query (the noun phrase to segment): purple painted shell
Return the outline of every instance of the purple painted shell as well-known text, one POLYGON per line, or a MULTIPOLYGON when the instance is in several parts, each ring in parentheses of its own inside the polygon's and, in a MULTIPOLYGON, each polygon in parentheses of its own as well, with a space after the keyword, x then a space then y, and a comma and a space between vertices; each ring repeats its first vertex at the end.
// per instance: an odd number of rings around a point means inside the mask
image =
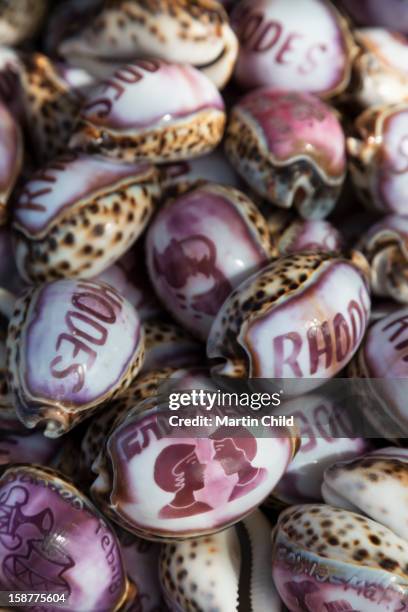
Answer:
POLYGON ((192 190, 172 201, 159 212, 148 229, 146 245, 147 263, 151 281, 163 304, 181 324, 199 338, 206 339, 213 320, 222 304, 234 288, 245 278, 267 262, 270 249, 268 229, 264 218, 249 198, 235 189, 213 184, 207 184, 192 190))
POLYGON ((232 25, 237 33, 240 44, 240 49, 235 70, 235 77, 241 87, 250 88, 264 86, 310 92, 327 98, 340 93, 347 87, 350 79, 352 62, 356 49, 345 21, 331 4, 322 0, 296 0, 296 11, 292 10, 292 4, 282 0, 242 0, 231 14, 232 25))
POLYGON ((368 612, 404 609, 408 600, 408 542, 380 524, 352 512, 325 505, 292 506, 280 515, 273 537, 273 552, 272 573, 278 591, 290 612, 339 612, 368 612))
POLYGON ((0 225, 6 224, 9 215, 8 204, 10 196, 22 167, 23 157, 23 143, 21 131, 16 121, 5 105, 0 102, 0 206, 0 225))
POLYGON ((309 389, 320 385, 324 379, 333 377, 349 362, 362 340, 365 333, 370 311, 370 300, 365 281, 361 272, 354 264, 342 257, 323 253, 301 253, 283 257, 272 262, 245 281, 231 293, 221 308, 212 326, 207 345, 207 353, 210 358, 221 358, 226 362, 221 371, 228 375, 232 365, 240 364, 244 376, 266 378, 305 378, 309 389))
POLYGON ((81 154, 69 154, 64 158, 58 159, 36 173, 24 185, 14 208, 13 223, 16 262, 22 278, 32 282, 41 282, 66 277, 88 278, 97 275, 121 257, 142 232, 153 212, 155 201, 159 194, 158 177, 155 168, 148 162, 121 164, 106 158, 81 154))
POLYGON ((198 0, 193 3, 180 0, 158 0, 146 2, 130 2, 126 0, 121 0, 113 5, 105 6, 86 27, 59 45, 59 52, 72 61, 81 63, 83 59, 92 58, 121 61, 143 57, 153 57, 176 63, 188 63, 200 70, 215 83, 217 87, 222 88, 230 78, 238 52, 238 45, 236 37, 229 25, 227 16, 220 4, 212 0, 198 0))
POLYGON ((40 423, 46 425, 45 436, 58 437, 94 411, 98 406, 117 395, 127 387, 140 369, 144 355, 144 334, 136 310, 111 287, 91 281, 62 280, 40 286, 29 291, 17 300, 13 316, 10 322, 7 341, 9 382, 18 416, 27 427, 33 427, 40 423))
POLYGON ((79 612, 99 612, 103 610, 118 611, 127 600, 129 589, 117 538, 93 504, 71 484, 62 479, 57 472, 38 467, 21 465, 7 468, 0 478, 0 513, 2 517, 0 531, 0 576, 2 587, 9 591, 36 591, 58 594, 61 603, 45 607, 52 612, 59 610, 75 610, 79 612))
POLYGON ((183 612, 187 610, 218 610, 224 612, 236 612, 240 609, 250 612, 283 612, 283 605, 275 589, 270 573, 272 550, 270 538, 271 528, 269 522, 260 511, 256 511, 239 523, 219 533, 192 540, 163 545, 160 562, 160 577, 166 597, 173 612, 183 612))
POLYGON ((223 135, 226 120, 223 100, 213 83, 199 71, 189 65, 171 64, 157 60, 138 60, 132 64, 128 64, 114 71, 110 78, 103 81, 89 92, 82 107, 80 124, 71 140, 71 147, 99 152, 123 160, 148 159, 153 162, 176 161, 203 155, 213 150, 219 143, 223 135))
POLYGON ((281 256, 303 251, 336 252, 341 252, 344 242, 340 233, 330 222, 323 220, 303 220, 289 211, 274 211, 265 207, 264 213, 268 224, 271 237, 272 245, 272 254, 276 256, 281 256))
POLYGON ((350 159, 350 166, 352 179, 363 201, 369 209, 385 214, 408 214, 408 207, 405 196, 408 180, 407 152, 408 148, 407 132, 408 128, 408 104, 402 103, 392 105, 370 108, 360 115, 355 121, 354 134, 347 139, 347 146, 350 159))
POLYGON ((408 251, 408 217, 399 215, 388 215, 370 227, 363 235, 357 244, 357 248, 364 254, 370 265, 370 283, 373 294, 377 296, 390 298, 401 303, 408 303, 408 280, 407 273, 408 251))
POLYGON ((240 100, 232 109, 226 134, 225 150, 233 166, 254 191, 269 202, 283 208, 296 208, 303 218, 321 219, 327 216, 334 207, 345 177, 345 139, 342 128, 334 111, 326 104, 311 94, 265 88, 250 93, 240 100))
POLYGON ((200 428, 201 438, 181 423, 181 433, 177 437, 169 422, 169 414, 163 411, 155 398, 150 399, 147 408, 137 404, 116 421, 107 439, 105 448, 94 465, 99 475, 90 490, 96 502, 110 518, 127 530, 147 539, 169 541, 189 538, 217 532, 239 521, 257 507, 272 490, 285 471, 296 450, 297 440, 295 433, 285 429, 280 438, 271 432, 269 437, 256 438, 246 427, 228 427, 215 422, 200 428))

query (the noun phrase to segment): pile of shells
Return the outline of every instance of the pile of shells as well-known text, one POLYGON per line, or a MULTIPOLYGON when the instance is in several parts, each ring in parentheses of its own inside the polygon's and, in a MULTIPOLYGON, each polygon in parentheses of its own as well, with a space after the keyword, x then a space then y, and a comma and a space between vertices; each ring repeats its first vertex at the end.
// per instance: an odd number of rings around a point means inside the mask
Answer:
POLYGON ((0 2, 0 520, 0 610, 106 612, 402 612, 408 609, 408 254, 408 3, 397 0, 15 0, 0 2), (216 427, 210 417, 214 403, 199 416, 191 397, 222 390, 272 397, 279 424, 255 428, 238 402, 224 412, 234 416, 216 427))

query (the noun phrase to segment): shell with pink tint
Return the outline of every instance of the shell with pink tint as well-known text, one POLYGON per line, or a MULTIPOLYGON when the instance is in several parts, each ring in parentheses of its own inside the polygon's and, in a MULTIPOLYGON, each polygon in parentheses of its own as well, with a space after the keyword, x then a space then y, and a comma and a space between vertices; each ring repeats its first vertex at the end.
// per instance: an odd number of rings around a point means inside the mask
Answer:
POLYGON ((408 522, 406 512, 406 503, 408 491, 408 449, 399 449, 391 447, 384 451, 378 450, 358 459, 336 462, 325 471, 322 489, 323 496, 326 503, 352 511, 357 511, 386 526, 399 536, 408 542, 408 522))
POLYGON ((166 164, 160 166, 161 180, 161 184, 164 198, 179 195, 199 182, 208 182, 231 187, 239 189, 243 187, 242 181, 231 165, 221 149, 218 149, 207 155, 192 160, 177 162, 166 164))
POLYGON ((34 288, 17 300, 8 331, 7 341, 9 382, 18 416, 26 426, 32 428, 39 424, 45 424, 45 436, 58 437, 95 411, 97 407, 124 391, 140 369, 144 359, 144 334, 136 310, 110 286, 92 281, 61 280, 34 288))
POLYGON ((335 376, 349 362, 362 340, 365 333, 370 311, 370 298, 362 272, 352 263, 344 258, 330 254, 309 252, 289 255, 273 261, 241 284, 228 298, 221 308, 212 326, 207 345, 207 354, 211 359, 223 359, 224 365, 216 366, 217 370, 226 374, 232 362, 241 363, 243 371, 248 377, 305 379, 308 390, 318 386, 326 379, 335 376))
POLYGON ((223 612, 236 612, 240 609, 255 612, 283 612, 283 604, 278 596, 270 576, 270 570, 272 559, 272 548, 270 539, 271 527, 268 521, 260 511, 255 511, 241 522, 222 532, 188 541, 184 541, 163 545, 160 560, 160 579, 171 610, 175 612, 183 612, 187 610, 219 610, 223 612))
POLYGON ((163 304, 180 324, 200 339, 206 340, 210 327, 222 304, 231 292, 241 281, 267 262, 270 249, 269 235, 265 219, 250 199, 241 192, 232 188, 214 184, 205 184, 185 193, 162 208, 149 227, 146 242, 147 264, 151 282, 163 304))
MULTIPOLYGON (((217 423, 216 419, 203 422, 198 428, 181 421, 176 431, 169 418, 175 414, 168 411, 168 399, 151 398, 142 405, 136 405, 120 417, 107 438, 105 447, 93 466, 99 474, 90 490, 96 502, 110 518, 127 530, 147 539, 168 541, 190 538, 217 532, 239 521, 256 508, 270 493, 285 471, 296 450, 297 440, 296 433, 288 429, 266 431, 266 436, 257 438, 244 426, 231 427, 217 423)), ((185 381, 181 380, 181 388, 185 389, 185 381)), ((184 410, 184 414, 193 414, 184 410)))
POLYGON ((74 610, 81 612, 119 611, 128 599, 130 592, 118 541, 114 532, 91 502, 74 486, 52 470, 35 466, 21 465, 7 468, 0 478, 0 511, 2 519, 0 533, 0 576, 2 587, 9 591, 37 592, 59 594, 59 604, 44 605, 46 610, 74 610))
POLYGON ((24 153, 22 136, 20 128, 13 116, 4 104, 0 102, 0 225, 4 225, 7 221, 9 216, 9 208, 8 203, 14 187, 22 168, 23 158, 24 153))
POLYGON ((347 138, 347 147, 350 158, 351 175, 356 188, 362 200, 369 209, 385 214, 408 214, 408 206, 406 198, 406 192, 408 184, 408 102, 399 104, 376 107, 365 111, 355 121, 354 135, 347 138))
POLYGON ((280 404, 279 415, 293 416, 298 427, 301 440, 300 448, 284 475, 274 490, 270 501, 278 500, 288 504, 310 503, 316 501, 323 501, 321 490, 325 470, 336 461, 353 459, 369 451, 372 447, 369 441, 356 435, 348 412, 341 403, 337 403, 321 394, 309 394, 280 404))
POLYGON ((268 210, 263 210, 269 227, 273 249, 272 253, 277 256, 287 255, 298 252, 314 251, 315 252, 341 252, 343 245, 343 240, 341 234, 330 222, 323 220, 303 220, 290 212, 286 211, 272 211, 268 206, 268 210))
POLYGON ((6 2, 1 4, 0 11, 0 45, 17 45, 27 41, 34 36, 39 29, 46 14, 48 5, 47 0, 13 0, 13 2, 6 2))
POLYGON ((383 0, 360 0, 357 2, 354 0, 341 0, 341 3, 355 21, 359 24, 366 26, 376 26, 398 31, 408 34, 408 9, 406 3, 400 0, 387 0, 386 4, 383 0))
POLYGON ((139 612, 168 612, 161 590, 159 579, 159 557, 161 548, 159 544, 147 541, 137 537, 123 530, 117 529, 118 536, 125 569, 128 576, 136 588, 136 593, 130 609, 139 612))
POLYGON ((363 235, 357 244, 357 248, 364 254, 370 265, 370 282, 373 295, 389 298, 401 303, 408 303, 408 274, 407 270, 408 256, 408 216, 394 215, 388 215, 380 221, 371 226, 363 235))
POLYGON ((82 58, 97 58, 110 61, 127 61, 141 57, 160 58, 167 61, 182 64, 187 63, 202 71, 219 88, 224 87, 232 74, 238 51, 238 43, 235 35, 229 26, 227 14, 217 1, 199 0, 193 3, 180 0, 156 0, 152 2, 129 2, 125 0, 120 0, 113 5, 103 7, 93 20, 77 33, 60 43, 58 49, 60 54, 68 58, 70 62, 81 64, 82 58))
POLYGON ((35 432, 31 432, 23 427, 19 421, 16 429, 4 428, 4 423, 1 417, 1 410, 0 413, 0 421, 1 425, 0 436, 0 465, 19 463, 24 463, 48 466, 55 459, 61 446, 61 440, 53 440, 44 436, 41 431, 35 432))
POLYGON ((383 612, 403 610, 408 601, 408 543, 382 525, 355 513, 325 505, 301 505, 291 507, 280 515, 273 537, 273 550, 272 573, 278 592, 290 612, 383 612))
POLYGON ((70 153, 64 158, 59 158, 35 173, 23 186, 13 211, 13 226, 16 263, 22 277, 29 282, 40 282, 66 277, 89 278, 101 273, 123 255, 145 228, 154 208, 155 201, 159 194, 157 170, 149 162, 121 163, 102 157, 70 153))
POLYGON ((356 49, 345 21, 331 4, 322 0, 296 0, 296 10, 285 0, 242 0, 231 13, 231 22, 238 36, 240 48, 235 69, 235 77, 240 86, 249 89, 263 86, 314 93, 327 98, 340 93, 347 87, 350 79, 352 61, 355 55, 356 49))
POLYGON ((108 284, 112 286, 137 309, 140 318, 142 322, 152 318, 158 318, 163 315, 163 310, 158 300, 150 283, 145 265, 144 248, 142 241, 137 241, 135 245, 131 248, 118 260, 111 266, 95 277, 94 280, 108 284))
POLYGON ((358 378, 379 379, 371 381, 362 400, 362 407, 367 401, 366 417, 383 437, 390 438, 395 442, 395 438, 403 438, 408 436, 408 412, 406 399, 408 391, 408 385, 406 380, 408 376, 408 307, 404 307, 379 320, 369 327, 363 343, 357 354, 349 366, 349 376, 358 378), (376 400, 374 405, 372 399, 376 400))
POLYGON ((54 63, 44 55, 36 53, 26 55, 22 59, 22 67, 19 73, 20 88, 18 97, 29 146, 37 164, 42 164, 66 152, 69 139, 78 120, 82 97, 82 88, 90 84, 91 77, 80 71, 71 69, 59 63, 54 63))
POLYGON ((334 207, 345 177, 346 167, 344 132, 333 109, 311 94, 266 88, 250 92, 232 108, 226 133, 225 150, 233 166, 254 191, 269 202, 281 208, 296 208, 303 218, 320 219, 326 217, 334 207))
POLYGON ((198 366, 205 363, 205 346, 199 342, 181 327, 172 323, 163 322, 157 319, 152 319, 144 323, 145 339, 145 357, 142 372, 146 372, 164 368, 182 368, 198 366))
POLYGON ((354 35, 359 46, 360 52, 354 63, 353 67, 356 77, 351 96, 359 105, 366 107, 396 103, 408 100, 408 43, 405 37, 397 32, 379 28, 363 28, 355 31, 354 35))
POLYGON ((223 135, 226 118, 223 100, 215 86, 204 74, 189 65, 172 64, 157 60, 139 60, 115 70, 111 76, 94 87, 86 96, 81 112, 81 120, 70 142, 71 148, 79 148, 90 151, 96 151, 123 160, 148 159, 153 162, 178 161, 206 154, 218 145, 223 135))

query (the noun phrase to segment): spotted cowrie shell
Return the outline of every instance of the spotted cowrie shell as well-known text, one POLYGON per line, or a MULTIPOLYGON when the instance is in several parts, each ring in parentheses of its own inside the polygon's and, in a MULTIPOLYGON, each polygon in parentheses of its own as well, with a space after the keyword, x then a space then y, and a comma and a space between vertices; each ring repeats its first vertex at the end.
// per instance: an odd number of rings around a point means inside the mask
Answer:
POLYGON ((48 4, 47 0, 14 0, 11 2, 2 2, 0 9, 0 45, 17 45, 26 41, 32 37, 38 30, 46 14, 48 4))
POLYGON ((406 270, 408 259, 408 218, 400 215, 387 215, 368 229, 359 239, 357 246, 368 260, 370 267, 370 283, 373 294, 377 296, 390 298, 401 303, 408 303, 408 279, 406 270))
POLYGON ((408 520, 406 510, 406 504, 408 492, 408 449, 389 448, 378 450, 356 459, 336 462, 325 471, 322 493, 326 503, 352 511, 357 511, 386 526, 399 536, 408 542, 408 520))
POLYGON ((240 48, 235 70, 235 77, 239 85, 245 88, 253 88, 263 86, 314 93, 326 98, 331 97, 344 91, 350 79, 352 61, 355 55, 356 48, 346 23, 331 3, 321 0, 297 0, 295 12, 291 4, 283 0, 242 0, 232 11, 231 22, 238 36, 240 48))
POLYGON ((19 417, 27 427, 45 424, 45 436, 58 437, 89 415, 101 404, 116 396, 127 387, 140 369, 144 355, 144 334, 136 310, 111 287, 92 281, 61 280, 31 289, 16 301, 14 313, 9 326, 7 339, 9 384, 14 397, 15 408, 19 417))
POLYGON ((343 240, 341 234, 330 222, 323 220, 303 220, 291 212, 287 211, 275 211, 265 206, 262 210, 265 215, 270 233, 272 244, 272 254, 277 257, 298 252, 314 251, 323 252, 341 252, 343 245, 343 240))
MULTIPOLYGON (((170 424, 168 411, 159 398, 152 397, 143 405, 138 403, 124 413, 115 423, 106 441, 105 447, 92 467, 99 473, 91 488, 92 495, 96 502, 111 519, 127 530, 146 539, 168 541, 184 539, 217 532, 239 521, 257 507, 270 493, 285 471, 297 448, 297 433, 288 429, 282 430, 280 435, 271 430, 268 436, 258 438, 245 427, 231 427, 220 424, 215 420, 199 428, 199 434, 181 423, 180 434, 170 424)), ((198 379, 193 374, 179 379, 180 389, 197 388, 198 379)))
POLYGON ((92 89, 86 96, 81 113, 81 121, 70 141, 70 147, 100 152, 123 160, 148 159, 153 162, 161 162, 187 159, 210 152, 218 145, 223 135, 226 120, 223 100, 213 83, 204 75, 190 65, 172 64, 159 60, 139 60, 115 70, 111 76, 92 89))
POLYGON ((131 592, 125 571, 118 540, 113 530, 92 503, 70 482, 66 480, 56 471, 42 467, 23 465, 6 467, 0 479, 0 513, 2 519, 0 533, 0 579, 3 588, 9 591, 32 591, 60 595, 58 603, 45 605, 48 609, 74 610, 81 612, 99 612, 103 610, 118 612, 127 602, 131 592))
POLYGON ((408 542, 380 524, 358 514, 327 505, 303 505, 291 507, 280 515, 273 537, 273 552, 272 573, 278 592, 290 612, 382 612, 403 610, 408 601, 408 542))
POLYGON ((160 577, 165 595, 173 612, 182 612, 189 610, 236 612, 242 609, 248 612, 283 612, 283 605, 276 591, 270 575, 272 552, 270 537, 271 526, 261 511, 255 511, 241 522, 219 533, 191 540, 163 545, 160 560, 160 577))
POLYGON ((370 298, 362 273, 354 264, 338 255, 322 253, 300 253, 282 257, 273 261, 245 281, 234 290, 223 304, 212 326, 207 345, 207 353, 210 358, 223 359, 226 366, 217 366, 216 370, 227 374, 231 362, 240 362, 247 376, 266 378, 307 378, 308 389, 319 386, 325 379, 333 377, 349 362, 362 340, 365 333, 370 311, 370 298))
POLYGON ((184 368, 198 366, 205 362, 205 347, 181 327, 172 323, 163 322, 157 319, 150 319, 144 323, 145 339, 145 357, 143 365, 142 372, 146 372, 154 370, 159 370, 163 368, 184 368))
POLYGON ((123 164, 104 158, 82 154, 68 154, 63 158, 59 158, 34 174, 23 186, 13 212, 13 225, 16 263, 22 277, 29 282, 42 282, 64 277, 92 277, 101 272, 121 257, 143 231, 153 211, 155 201, 159 194, 157 172, 153 166, 147 162, 123 164))
POLYGON ((227 15, 219 3, 212 0, 198 0, 194 2, 183 0, 166 0, 139 2, 129 0, 121 1, 105 6, 93 20, 80 32, 59 44, 59 52, 72 62, 76 61, 81 63, 81 56, 123 61, 143 57, 153 57, 176 63, 188 63, 200 70, 220 88, 224 87, 232 73, 238 51, 238 43, 235 35, 229 25, 227 15))
POLYGON ((320 393, 312 393, 283 402, 279 407, 279 415, 293 416, 295 421, 299 428, 300 442, 300 448, 283 476, 272 493, 271 502, 280 501, 287 505, 323 501, 321 490, 325 470, 335 462, 349 460, 362 455, 372 449, 370 441, 356 434, 349 412, 345 409, 343 401, 338 403, 320 393))
POLYGON ((347 139, 347 147, 350 158, 351 177, 360 196, 365 205, 370 209, 383 214, 408 214, 408 208, 405 198, 405 193, 408 177, 407 153, 408 149, 407 129, 408 123, 408 103, 395 104, 371 108, 362 113, 355 121, 354 134, 347 139))
POLYGON ((147 264, 151 282, 163 304, 179 323, 200 339, 206 340, 210 327, 222 304, 231 292, 241 281, 267 262, 270 250, 269 234, 265 220, 257 208, 247 196, 235 189, 214 184, 205 184, 194 189, 169 202, 157 215, 148 229, 146 243, 147 264))
POLYGON ((270 88, 265 88, 249 93, 232 108, 226 133, 225 150, 233 166, 254 191, 269 202, 281 208, 296 208, 303 218, 321 219, 327 216, 334 207, 345 177, 345 139, 342 128, 334 111, 326 104, 311 94, 270 88))

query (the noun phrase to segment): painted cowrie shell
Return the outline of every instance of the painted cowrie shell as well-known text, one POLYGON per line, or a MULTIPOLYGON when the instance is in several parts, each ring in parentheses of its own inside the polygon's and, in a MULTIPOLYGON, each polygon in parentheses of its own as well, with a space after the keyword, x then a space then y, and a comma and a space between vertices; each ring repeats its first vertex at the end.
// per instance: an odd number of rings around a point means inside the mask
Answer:
POLYGON ((6 590, 13 591, 40 590, 47 593, 60 594, 59 603, 51 605, 49 609, 75 610, 79 612, 98 612, 102 610, 118 611, 127 600, 129 588, 116 535, 93 504, 74 486, 54 471, 36 466, 21 465, 8 467, 0 478, 0 512, 2 519, 0 534, 1 583, 6 590))
POLYGON ((294 416, 294 420, 298 426, 301 443, 298 452, 272 493, 271 501, 276 500, 281 501, 286 504, 297 504, 323 501, 321 490, 325 469, 337 461, 351 460, 371 450, 370 441, 356 435, 349 414, 342 403, 337 403, 321 394, 313 393, 284 402, 279 406, 279 415, 294 416))
POLYGON ((213 184, 206 184, 191 190, 172 201, 158 212, 148 230, 146 242, 147 265, 151 281, 161 301, 179 323, 199 338, 206 340, 210 327, 221 305, 231 292, 241 281, 267 262, 270 250, 269 234, 265 220, 253 202, 241 192, 231 188, 213 184))
POLYGON ((159 580, 159 565, 160 545, 156 543, 150 542, 137 537, 123 530, 117 529, 118 537, 125 568, 128 576, 132 581, 136 588, 136 594, 130 609, 139 612, 167 612, 168 610, 163 597, 159 580))
POLYGON ((408 541, 408 522, 406 510, 406 504, 408 488, 408 449, 399 449, 392 447, 374 452, 353 460, 336 462, 325 471, 322 493, 326 503, 352 511, 356 511, 366 515, 389 528, 400 537, 408 541))
POLYGON ((135 245, 131 248, 118 260, 111 266, 95 277, 94 280, 108 284, 112 286, 135 307, 142 322, 152 318, 158 318, 163 315, 163 310, 159 301, 150 283, 144 261, 144 246, 142 242, 138 240, 135 245))
POLYGON ((17 45, 32 37, 38 30, 46 14, 48 4, 46 0, 13 0, 13 2, 4 2, 0 8, 0 45, 17 45))
POLYGON ((187 610, 234 612, 241 610, 248 612, 280 612, 284 610, 283 605, 275 589, 270 573, 272 558, 272 550, 270 538, 271 526, 261 511, 255 511, 241 522, 226 530, 209 536, 172 544, 163 545, 160 560, 160 577, 165 595, 173 612, 183 612, 187 610))
POLYGON ((320 385, 324 379, 333 377, 349 362, 364 336, 370 312, 370 298, 362 273, 354 264, 340 256, 323 253, 300 253, 286 256, 273 261, 248 279, 232 292, 221 308, 212 326, 207 345, 207 355, 211 358, 223 358, 225 366, 217 366, 217 370, 227 374, 230 361, 240 362, 247 376, 266 378, 307 378, 307 388, 311 389, 320 385))
POLYGON ((99 476, 90 489, 96 502, 110 518, 127 530, 146 539, 168 541, 185 539, 217 532, 239 521, 257 507, 270 493, 283 474, 296 451, 298 441, 296 432, 285 428, 277 438, 276 430, 268 432, 269 436, 256 438, 245 426, 228 427, 213 419, 199 427, 199 435, 186 424, 179 423, 180 435, 175 429, 165 405, 170 403, 153 397, 146 401, 144 405, 136 405, 125 413, 115 424, 107 439, 105 448, 94 464, 99 476))
POLYGON ((59 45, 59 52, 72 61, 81 63, 81 56, 123 61, 140 57, 153 57, 176 63, 187 63, 202 71, 219 88, 223 88, 232 74, 238 51, 238 42, 234 33, 229 26, 227 15, 219 3, 212 0, 199 0, 193 3, 185 0, 165 0, 142 2, 122 0, 112 5, 108 5, 80 32, 59 45))
POLYGON ((85 75, 80 71, 67 68, 61 63, 54 63, 44 55, 37 53, 21 57, 22 68, 19 72, 20 87, 19 92, 19 104, 21 111, 30 150, 34 157, 35 164, 41 165, 66 152, 69 139, 78 120, 82 97, 80 87, 90 85, 90 77, 85 75))
POLYGON ((163 192, 163 200, 179 195, 190 188, 195 184, 204 182, 208 182, 231 187, 238 189, 242 188, 242 181, 231 165, 221 149, 217 149, 210 154, 190 160, 160 165, 161 180, 161 184, 163 192))
POLYGON ((330 222, 323 220, 303 220, 294 214, 288 211, 274 211, 269 208, 264 207, 262 211, 265 215, 270 233, 272 244, 272 254, 278 257, 298 252, 312 251, 325 252, 341 252, 343 245, 343 240, 341 234, 330 222))
POLYGON ((354 20, 359 24, 367 26, 376 26, 398 31, 408 34, 408 9, 406 3, 399 0, 389 0, 386 4, 381 0, 363 0, 363 2, 355 2, 355 0, 341 0, 341 3, 346 9, 354 20))
POLYGON ((408 413, 406 400, 408 388, 405 380, 408 376, 407 350, 408 340, 408 307, 404 307, 379 320, 370 326, 359 350, 349 367, 349 376, 358 378, 377 379, 381 380, 368 382, 368 386, 364 388, 366 399, 368 403, 365 413, 367 418, 383 437, 390 437, 394 438, 408 436, 408 413), (377 405, 370 405, 370 398, 371 394, 376 400, 377 405), (388 418, 390 429, 385 429, 384 424, 388 425, 388 418))
POLYGON ((226 118, 223 100, 213 83, 199 71, 189 65, 172 64, 159 60, 139 60, 113 71, 111 77, 101 82, 87 94, 81 113, 81 121, 70 141, 70 147, 95 151, 124 160, 147 159, 153 162, 159 162, 188 159, 211 152, 219 143, 223 135, 226 118))
POLYGON ((7 221, 9 216, 9 210, 8 203, 15 184, 22 168, 23 158, 24 153, 22 136, 20 128, 13 116, 4 104, 0 102, 0 155, 2 162, 0 166, 0 225, 4 225, 7 221))
POLYGON ((264 86, 309 92, 328 98, 340 93, 347 87, 350 79, 352 61, 356 51, 354 43, 345 21, 331 4, 322 0, 297 0, 295 12, 285 0, 242 0, 232 12, 231 22, 238 36, 240 48, 235 70, 235 77, 241 87, 250 88, 264 86))
POLYGON ((154 370, 159 370, 163 368, 184 368, 198 366, 205 362, 205 347, 182 328, 172 323, 163 322, 157 319, 151 319, 144 323, 145 339, 145 357, 143 365, 142 372, 154 370))
POLYGON ((233 166, 254 191, 269 202, 281 208, 296 208, 303 218, 321 219, 327 216, 334 207, 345 177, 345 137, 337 116, 331 108, 312 94, 267 88, 250 92, 232 108, 226 133, 225 150, 233 166))
POLYGON ((407 162, 408 140, 407 136, 408 116, 408 103, 397 104, 372 108, 365 111, 355 120, 355 134, 347 139, 347 147, 350 158, 350 168, 353 181, 363 201, 369 209, 382 213, 408 214, 408 207, 405 200, 405 191, 408 180, 408 166, 407 162))
POLYGON ((8 331, 7 341, 9 382, 18 416, 28 428, 45 423, 45 436, 58 437, 89 415, 102 403, 116 396, 127 387, 140 369, 144 356, 144 334, 136 310, 111 287, 91 281, 60 280, 32 289, 17 300, 8 331))
POLYGON ((370 283, 373 294, 377 296, 387 297, 401 303, 408 303, 408 281, 406 270, 408 259, 408 218, 400 215, 388 215, 370 227, 363 235, 357 244, 357 248, 361 250, 369 262, 370 268, 370 283))
POLYGON ((34 174, 23 186, 13 211, 13 225, 16 263, 22 277, 29 282, 41 282, 66 277, 91 277, 97 275, 121 257, 143 231, 153 211, 159 192, 157 170, 147 162, 121 164, 110 159, 82 154, 67 154, 66 158, 59 158, 34 174))
POLYGON ((408 100, 408 72, 407 68, 408 52, 408 44, 404 36, 397 32, 379 28, 363 28, 355 31, 354 36, 360 48, 360 52, 353 65, 356 83, 351 94, 352 99, 363 107, 396 103, 408 100))
POLYGON ((382 525, 355 513, 325 505, 301 505, 291 507, 280 515, 273 537, 273 552, 272 573, 278 591, 290 612, 347 612, 384 612, 402 610, 408 601, 408 543, 382 525))

